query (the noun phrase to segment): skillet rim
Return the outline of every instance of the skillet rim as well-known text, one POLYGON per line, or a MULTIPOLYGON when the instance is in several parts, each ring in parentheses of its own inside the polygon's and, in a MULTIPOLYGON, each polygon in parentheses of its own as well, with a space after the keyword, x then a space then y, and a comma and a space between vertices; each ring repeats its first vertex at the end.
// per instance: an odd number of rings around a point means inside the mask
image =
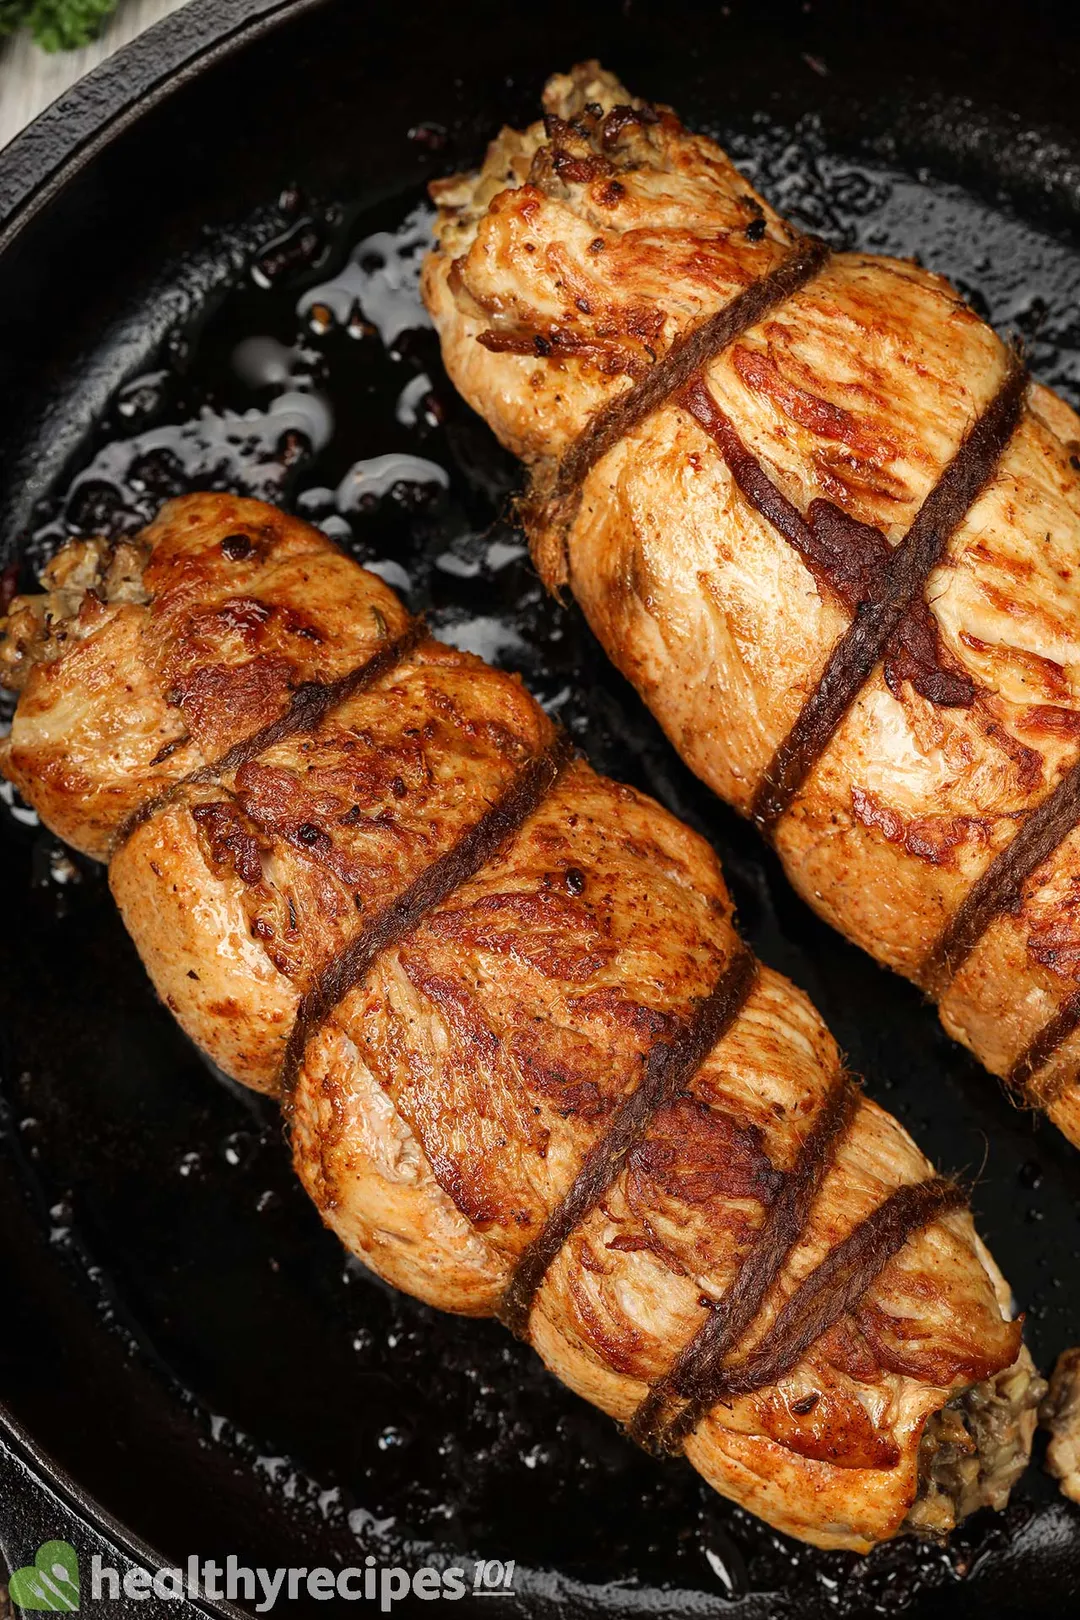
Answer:
POLYGON ((160 20, 76 82, 45 109, 0 152, 0 256, 8 251, 23 231, 68 182, 121 133, 203 71, 295 17, 324 5, 327 0, 191 0, 160 20))
MULTIPOLYGON (((174 1568, 173 1562, 139 1537, 105 1508, 42 1448, 4 1405, 0 1402, 0 1446, 4 1446, 27 1467, 37 1485, 53 1493, 86 1527, 94 1530, 108 1543, 133 1563, 151 1571, 174 1568)), ((185 1609, 178 1612, 181 1620, 186 1614, 195 1613, 224 1617, 228 1620, 251 1620, 248 1612, 225 1600, 214 1600, 201 1595, 197 1598, 184 1594, 185 1609)))

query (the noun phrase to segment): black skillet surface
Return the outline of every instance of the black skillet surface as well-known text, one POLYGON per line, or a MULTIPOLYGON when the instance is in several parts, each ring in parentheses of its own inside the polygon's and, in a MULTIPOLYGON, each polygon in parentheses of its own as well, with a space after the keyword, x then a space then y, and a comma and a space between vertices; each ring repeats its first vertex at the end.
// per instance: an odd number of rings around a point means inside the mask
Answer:
MULTIPOLYGON (((794 899, 756 838, 691 779, 574 615, 545 601, 506 513, 517 471, 448 388, 410 286, 410 217, 427 178, 474 158, 500 119, 531 117, 545 73, 590 53, 722 138, 777 205, 835 241, 922 255, 1027 345, 1036 372, 1080 404, 1080 112, 1066 9, 1035 5, 999 24, 983 5, 825 5, 547 4, 539 14, 487 3, 404 7, 197 0, 68 99, 0 159, 0 311, 0 532, 26 577, 60 532, 136 526, 167 493, 208 482, 279 498, 325 524, 450 636, 520 670, 601 767, 654 792, 718 845, 747 930, 763 957, 806 987, 877 1095, 944 1167, 974 1173, 979 1223, 1028 1312, 1031 1348, 1043 1366, 1080 1334, 1076 1156, 1054 1132, 1013 1109, 907 988, 824 928, 794 899), (170 70, 183 62, 185 82, 162 96, 170 70)), ((170 1561, 234 1553, 248 1565, 445 1564, 514 1559, 512 1613, 586 1615, 1058 1614, 1080 1587, 1080 1519, 1033 1469, 1006 1515, 965 1525, 948 1550, 893 1543, 866 1560, 802 1549, 718 1500, 686 1466, 651 1463, 494 1326, 447 1318, 386 1290, 345 1259, 292 1180, 274 1109, 214 1077, 155 1000, 94 868, 71 862, 14 807, 3 820, 6 912, 0 985, 0 1396, 38 1445, 68 1471, 88 1517, 98 1504, 170 1561)))

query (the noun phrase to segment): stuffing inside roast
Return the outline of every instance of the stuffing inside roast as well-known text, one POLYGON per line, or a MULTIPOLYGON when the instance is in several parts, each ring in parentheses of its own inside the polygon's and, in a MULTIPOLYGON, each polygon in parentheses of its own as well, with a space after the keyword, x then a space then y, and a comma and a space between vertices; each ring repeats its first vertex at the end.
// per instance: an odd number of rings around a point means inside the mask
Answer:
POLYGON ((1049 1431, 1050 1437, 1046 1457, 1046 1467, 1058 1481, 1062 1492, 1073 1501, 1080 1503, 1080 1348, 1070 1348, 1061 1354, 1055 1366, 1040 1412, 1040 1424, 1049 1431))
POLYGON ((0 626, 0 680, 10 690, 21 691, 33 664, 57 660, 73 639, 83 639, 99 627, 103 609, 118 603, 144 604, 147 598, 141 582, 148 551, 135 540, 111 541, 97 537, 69 542, 46 565, 41 575, 42 593, 15 596, 0 626))
POLYGON ((1046 1392, 1046 1382, 1037 1375, 1026 1348, 1015 1364, 992 1379, 966 1389, 928 1419, 919 1448, 919 1494, 908 1515, 908 1527, 916 1533, 934 1537, 947 1535, 960 1521, 986 1505, 1000 1512, 1028 1463, 1039 1404, 1046 1392))

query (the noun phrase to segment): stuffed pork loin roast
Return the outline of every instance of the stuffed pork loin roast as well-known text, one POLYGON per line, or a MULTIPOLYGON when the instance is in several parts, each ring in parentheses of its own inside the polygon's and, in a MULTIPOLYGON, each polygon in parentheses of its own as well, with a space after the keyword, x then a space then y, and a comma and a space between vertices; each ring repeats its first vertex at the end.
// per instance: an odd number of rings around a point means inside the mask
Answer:
POLYGON ((544 123, 498 135, 480 172, 436 183, 438 247, 425 266, 424 289, 452 379, 505 443, 533 468, 526 518, 536 564, 553 590, 569 585, 613 660, 637 687, 693 770, 770 835, 798 892, 844 933, 932 994, 947 1030, 1080 1144, 1080 612, 1080 419, 1056 395, 1027 380, 1016 357, 943 280, 906 261, 829 250, 786 225, 709 140, 687 133, 670 110, 637 100, 593 62, 547 84, 544 123))
POLYGON ((713 1487, 786 1531, 820 1545, 862 1549, 907 1527, 941 1532, 982 1502, 1001 1506, 1026 1459, 1040 1393, 1003 1283, 953 1185, 938 1178, 898 1123, 858 1092, 808 1000, 741 946, 717 861, 704 842, 643 795, 594 775, 515 679, 428 637, 387 587, 300 521, 254 502, 207 494, 172 502, 136 540, 71 542, 47 569, 44 595, 16 599, 4 628, 3 669, 21 694, 1 768, 59 836, 110 865, 111 888, 157 989, 191 1037, 229 1074, 261 1091, 283 1090, 299 1176, 332 1230, 385 1279, 446 1310, 503 1317, 564 1381, 658 1451, 683 1451, 713 1487))

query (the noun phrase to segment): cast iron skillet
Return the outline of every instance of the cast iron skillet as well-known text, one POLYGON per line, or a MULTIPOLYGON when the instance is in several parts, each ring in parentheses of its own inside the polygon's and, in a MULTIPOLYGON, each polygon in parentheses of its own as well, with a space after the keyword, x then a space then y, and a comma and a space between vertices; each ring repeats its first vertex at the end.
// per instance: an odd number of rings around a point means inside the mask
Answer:
MULTIPOLYGON (((337 275, 360 240, 362 286, 404 264, 397 233, 429 177, 474 158, 500 119, 530 118, 546 72, 595 53, 643 91, 722 135, 780 207, 834 239, 924 255, 1026 344, 1035 371, 1080 401, 1080 106, 1062 9, 1028 3, 1020 21, 977 4, 640 3, 511 7, 482 0, 392 7, 300 0, 196 0, 70 93, 0 158, 0 535, 24 579, 60 532, 133 526, 165 495, 194 482, 265 490, 319 518, 453 636, 520 668, 603 769, 647 787, 716 842, 754 946, 812 994, 870 1086, 945 1167, 975 1175, 979 1223, 1028 1311, 1030 1344, 1043 1366, 1078 1334, 1076 1156, 1054 1132, 1018 1112, 945 1036, 915 993, 826 930, 791 895, 757 839, 692 780, 574 615, 545 602, 507 514, 517 472, 444 383, 431 333, 386 321, 411 306, 408 289, 360 317, 324 332, 296 314, 305 291, 337 275), (356 460, 403 452, 422 457, 447 475, 403 463, 345 523, 329 495, 356 460), (335 432, 315 454, 301 426, 275 430, 283 387, 316 389, 333 407, 335 432), (294 349, 290 382, 274 381, 265 342, 237 370, 237 343, 256 335, 294 349), (239 429, 226 410, 261 412, 239 429)), ((649 1462, 493 1325, 446 1318, 382 1288, 345 1259, 292 1180, 274 1109, 213 1076, 155 1000, 92 865, 69 862, 16 808, 4 816, 5 918, 0 1017, 0 1395, 23 1433, 18 1455, 51 1476, 86 1520, 174 1561, 195 1553, 270 1565, 516 1561, 511 1613, 550 1615, 919 1613, 1056 1614, 1080 1581, 1080 1521, 1034 1468, 1006 1515, 965 1525, 948 1550, 893 1543, 867 1560, 806 1551, 723 1504, 685 1466, 649 1462)))

